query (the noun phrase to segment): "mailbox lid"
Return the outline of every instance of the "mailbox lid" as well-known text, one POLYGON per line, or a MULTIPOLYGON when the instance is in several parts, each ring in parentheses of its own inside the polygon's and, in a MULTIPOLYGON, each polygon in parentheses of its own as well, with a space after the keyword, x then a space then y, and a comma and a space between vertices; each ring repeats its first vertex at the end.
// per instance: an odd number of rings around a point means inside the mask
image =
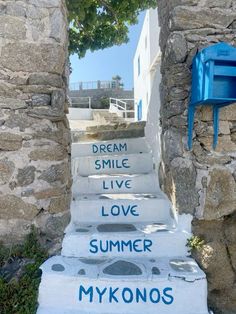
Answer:
POLYGON ((202 62, 206 63, 207 61, 212 60, 216 60, 236 62, 236 48, 232 46, 227 43, 222 42, 217 44, 216 44, 203 49, 200 53, 202 58, 202 62))

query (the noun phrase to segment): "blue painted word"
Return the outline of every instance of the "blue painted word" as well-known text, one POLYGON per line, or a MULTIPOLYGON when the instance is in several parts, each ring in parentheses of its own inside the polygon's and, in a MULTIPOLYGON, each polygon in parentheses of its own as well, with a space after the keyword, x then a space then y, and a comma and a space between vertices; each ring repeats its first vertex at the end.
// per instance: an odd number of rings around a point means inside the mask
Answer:
POLYGON ((99 145, 93 144, 92 146, 92 150, 94 154, 101 153, 105 153, 110 152, 108 153, 119 152, 126 152, 127 150, 127 143, 118 143, 116 144, 103 144, 99 145))
POLYGON ((128 240, 127 241, 123 240, 111 241, 113 240, 100 240, 94 239, 90 241, 90 249, 89 251, 94 254, 102 252, 102 253, 113 252, 135 252, 139 253, 146 252, 151 252, 152 241, 148 239, 144 239, 128 240))
POLYGON ((95 168, 96 170, 107 169, 105 168, 111 169, 115 169, 130 168, 130 166, 128 164, 128 158, 124 158, 126 159, 119 160, 115 159, 107 160, 96 160, 95 163, 95 168))
POLYGON ((174 290, 169 287, 163 289, 153 288, 130 288, 126 287, 122 288, 116 287, 103 287, 105 288, 89 286, 90 287, 86 288, 82 285, 80 285, 79 290, 79 302, 89 301, 91 303, 95 302, 104 303, 141 303, 151 303, 155 304, 162 303, 166 305, 170 305, 174 302, 174 298, 170 293, 174 290))
POLYGON ((137 213, 137 210, 136 210, 138 206, 136 205, 126 205, 128 206, 122 205, 113 205, 110 209, 106 210, 104 206, 102 206, 101 213, 103 217, 115 216, 124 216, 126 217, 130 215, 131 216, 139 216, 139 213, 137 213))
POLYGON ((103 182, 103 189, 106 190, 113 190, 117 188, 119 189, 123 188, 123 187, 127 189, 131 189, 131 180, 116 180, 118 179, 114 180, 108 181, 106 182, 104 179, 103 182))

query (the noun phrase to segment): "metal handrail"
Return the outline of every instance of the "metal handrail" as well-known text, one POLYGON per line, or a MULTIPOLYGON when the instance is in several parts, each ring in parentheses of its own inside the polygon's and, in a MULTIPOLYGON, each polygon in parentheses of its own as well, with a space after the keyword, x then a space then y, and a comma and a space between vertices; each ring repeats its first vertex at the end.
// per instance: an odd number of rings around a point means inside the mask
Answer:
POLYGON ((134 99, 122 99, 110 98, 110 110, 111 110, 113 105, 115 107, 119 110, 123 111, 124 115, 124 118, 127 119, 128 119, 128 113, 134 113, 135 115, 135 110, 127 110, 127 102, 125 101, 134 101, 134 99), (123 108, 122 106, 123 104, 123 108))

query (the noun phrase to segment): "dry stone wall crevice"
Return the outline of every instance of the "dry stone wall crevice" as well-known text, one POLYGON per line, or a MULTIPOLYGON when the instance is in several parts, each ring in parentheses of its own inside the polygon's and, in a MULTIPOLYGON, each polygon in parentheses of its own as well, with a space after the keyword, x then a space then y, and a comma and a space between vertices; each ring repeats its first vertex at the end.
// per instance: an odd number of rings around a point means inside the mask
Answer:
POLYGON ((207 106, 198 108, 195 118, 193 145, 193 151, 187 150, 187 113, 191 92, 191 67, 193 58, 198 51, 212 44, 223 41, 236 46, 236 2, 229 0, 176 0, 170 1, 158 0, 159 22, 161 26, 160 43, 162 54, 162 63, 161 67, 162 81, 160 86, 161 102, 160 118, 162 130, 161 140, 162 146, 162 158, 159 171, 160 183, 180 213, 190 213, 194 215, 193 232, 206 240, 203 249, 196 253, 196 257, 208 275, 209 289, 209 304, 214 309, 216 314, 236 313, 235 265, 236 255, 236 249, 234 236, 236 228, 236 161, 236 105, 231 105, 221 110, 220 120, 219 142, 216 151, 212 149, 213 132, 212 115, 212 109, 207 106))
POLYGON ((40 231, 45 240, 53 249, 58 247, 69 218, 71 180, 70 163, 70 130, 66 116, 67 110, 68 46, 68 28, 66 4, 64 0, 32 0, 10 1, 0 1, 0 156, 0 204, 0 236, 4 243, 9 244, 21 241, 25 234, 30 231, 30 227, 33 223, 40 231))

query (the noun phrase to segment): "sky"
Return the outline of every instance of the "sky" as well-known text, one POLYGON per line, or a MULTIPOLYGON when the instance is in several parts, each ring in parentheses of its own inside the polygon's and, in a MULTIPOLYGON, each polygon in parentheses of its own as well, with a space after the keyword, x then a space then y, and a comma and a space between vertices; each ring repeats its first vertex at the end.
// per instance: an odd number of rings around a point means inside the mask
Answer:
POLYGON ((143 23, 145 13, 143 11, 140 15, 138 24, 130 27, 129 32, 130 42, 126 44, 98 51, 92 53, 89 51, 84 58, 80 59, 75 55, 71 56, 71 63, 73 70, 70 79, 70 83, 84 81, 111 80, 113 76, 117 75, 121 76, 124 83, 124 89, 133 89, 133 59, 136 49, 141 31, 143 23))

